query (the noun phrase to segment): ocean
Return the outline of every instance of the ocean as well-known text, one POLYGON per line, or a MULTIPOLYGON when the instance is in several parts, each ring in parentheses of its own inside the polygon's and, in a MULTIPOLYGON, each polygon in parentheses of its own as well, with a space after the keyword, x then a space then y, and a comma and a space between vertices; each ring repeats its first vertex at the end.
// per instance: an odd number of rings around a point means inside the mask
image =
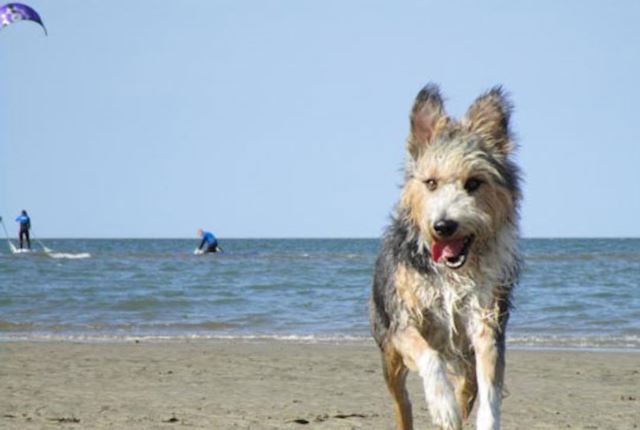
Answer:
MULTIPOLYGON (((379 241, 372 239, 221 239, 225 254, 193 256, 196 240, 157 239, 80 240, 62 239, 43 241, 54 253, 12 254, 6 243, 0 251, 0 340, 60 340, 89 342, 176 339, 291 339, 313 342, 369 339, 367 303, 379 241)), ((524 239, 521 243, 525 264, 520 283, 514 291, 514 303, 507 338, 508 345, 529 348, 576 348, 640 350, 640 239, 524 239)))

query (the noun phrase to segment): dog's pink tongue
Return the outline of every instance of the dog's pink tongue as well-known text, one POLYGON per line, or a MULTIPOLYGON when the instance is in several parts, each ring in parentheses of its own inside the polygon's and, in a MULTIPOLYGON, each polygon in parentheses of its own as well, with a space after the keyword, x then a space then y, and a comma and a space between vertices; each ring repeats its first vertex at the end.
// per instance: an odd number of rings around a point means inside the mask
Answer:
POLYGON ((458 256, 462 252, 464 245, 464 239, 455 240, 446 242, 442 242, 434 241, 431 248, 432 257, 435 262, 439 262, 442 257, 449 258, 458 256))

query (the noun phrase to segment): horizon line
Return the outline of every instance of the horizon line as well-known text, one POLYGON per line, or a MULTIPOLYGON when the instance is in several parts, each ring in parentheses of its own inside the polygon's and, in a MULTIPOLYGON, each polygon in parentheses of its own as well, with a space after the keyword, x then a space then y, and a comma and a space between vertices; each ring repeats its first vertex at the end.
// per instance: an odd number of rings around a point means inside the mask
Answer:
MULTIPOLYGON (((334 237, 330 236, 275 236, 253 237, 233 236, 227 237, 216 235, 217 239, 232 240, 380 240, 384 236, 355 236, 351 237, 347 236, 334 237)), ((37 240, 197 240, 201 239, 197 237, 142 237, 138 236, 124 237, 75 237, 71 236, 65 237, 50 237, 38 237, 37 240)), ((580 239, 585 240, 628 239, 640 239, 640 236, 522 236, 518 239, 549 240, 576 240, 580 239)), ((18 240, 14 238, 5 238, 5 240, 11 239, 18 240)))

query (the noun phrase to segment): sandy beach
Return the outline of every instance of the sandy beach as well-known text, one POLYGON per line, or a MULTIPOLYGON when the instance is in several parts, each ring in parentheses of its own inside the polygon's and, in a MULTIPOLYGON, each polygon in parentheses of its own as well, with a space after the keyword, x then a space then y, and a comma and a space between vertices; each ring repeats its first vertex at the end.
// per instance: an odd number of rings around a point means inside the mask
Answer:
MULTIPOLYGON (((0 429, 46 429, 69 428, 96 429, 157 429, 180 428, 213 429, 392 429, 394 419, 380 372, 377 351, 372 344, 307 344, 276 341, 263 342, 216 341, 159 343, 88 344, 53 342, 0 343, 0 429)), ((507 380, 508 395, 503 402, 503 429, 640 429, 640 354, 619 352, 527 351, 513 349, 508 351, 507 380)), ((419 379, 413 375, 409 382, 417 428, 432 428, 424 402, 419 379)))

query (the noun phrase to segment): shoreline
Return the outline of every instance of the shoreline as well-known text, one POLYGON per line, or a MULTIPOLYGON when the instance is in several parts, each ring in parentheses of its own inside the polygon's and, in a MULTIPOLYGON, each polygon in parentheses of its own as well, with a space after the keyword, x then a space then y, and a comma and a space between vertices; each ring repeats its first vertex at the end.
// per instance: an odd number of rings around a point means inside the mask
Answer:
MULTIPOLYGON (((285 341, 193 340, 176 342, 80 343, 51 341, 33 342, 0 342, 0 427, 10 429, 68 428, 115 429, 152 429, 180 425, 198 429, 213 428, 266 429, 392 429, 394 423, 390 401, 381 375, 379 354, 373 342, 343 343, 305 343, 285 341)), ((625 430, 640 427, 640 359, 636 352, 551 351, 525 350, 507 347, 506 396, 503 407, 503 429, 554 429, 565 428, 625 430)), ((416 428, 431 428, 419 378, 413 373, 409 378, 408 389, 412 398, 416 428)))
MULTIPOLYGON (((10 343, 44 343, 95 344, 184 343, 232 342, 247 343, 282 342, 281 343, 310 345, 318 344, 355 345, 374 345, 371 336, 344 335, 327 336, 317 335, 206 335, 196 334, 174 335, 114 335, 106 334, 102 335, 92 334, 37 334, 4 336, 0 335, 0 345, 10 343)), ((535 343, 527 343, 520 340, 513 341, 507 340, 507 349, 523 351, 611 352, 609 353, 640 353, 640 347, 634 345, 630 346, 606 345, 601 346, 581 343, 565 344, 551 341, 547 344, 539 342, 535 343)))

